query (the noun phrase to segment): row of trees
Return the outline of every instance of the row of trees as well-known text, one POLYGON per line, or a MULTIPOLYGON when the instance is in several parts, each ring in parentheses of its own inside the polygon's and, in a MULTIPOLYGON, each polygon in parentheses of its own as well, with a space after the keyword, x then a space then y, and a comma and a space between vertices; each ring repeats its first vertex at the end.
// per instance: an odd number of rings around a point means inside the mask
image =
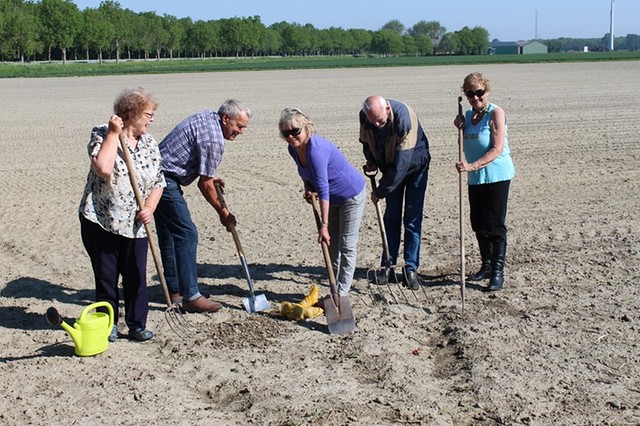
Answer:
POLYGON ((449 34, 438 22, 420 21, 409 29, 396 20, 390 21, 377 31, 338 28, 318 29, 309 24, 279 22, 267 27, 261 23, 260 16, 203 21, 145 12, 137 13, 121 7, 118 2, 107 0, 102 2, 98 8, 87 8, 81 12, 72 0, 42 0, 38 2, 26 0, 0 0, 0 54, 2 60, 60 60, 64 63, 69 59, 109 59, 156 58, 275 55, 365 55, 369 54, 392 55, 428 55, 440 53, 471 54, 486 53, 488 46, 488 32, 480 27, 463 29, 449 34))
MULTIPOLYGON (((204 21, 146 12, 137 13, 121 7, 117 1, 104 0, 98 8, 87 8, 81 12, 72 0, 0 0, 0 60, 7 61, 44 60, 61 60, 64 64, 69 57, 76 60, 133 59, 192 57, 277 55, 423 55, 443 54, 474 55, 487 54, 489 45, 489 32, 481 27, 465 28, 449 33, 438 21, 420 21, 408 29, 398 20, 391 20, 377 31, 335 28, 317 29, 311 24, 302 25, 283 21, 267 27, 261 23, 260 16, 204 21)), ((564 39, 545 41, 549 46, 549 51, 580 50, 586 45, 592 50, 604 50, 606 36, 601 39, 586 40, 564 39)), ((640 41, 637 36, 630 35, 621 40, 616 39, 616 45, 626 44, 629 50, 636 50, 640 41)))
MULTIPOLYGON (((586 39, 578 38, 561 38, 541 41, 547 45, 550 52, 582 51, 585 45, 591 51, 605 51, 609 50, 610 42, 610 33, 606 33, 602 38, 590 38, 586 39)), ((614 50, 620 50, 636 51, 640 49, 640 35, 634 34, 629 34, 623 37, 614 37, 614 50)))

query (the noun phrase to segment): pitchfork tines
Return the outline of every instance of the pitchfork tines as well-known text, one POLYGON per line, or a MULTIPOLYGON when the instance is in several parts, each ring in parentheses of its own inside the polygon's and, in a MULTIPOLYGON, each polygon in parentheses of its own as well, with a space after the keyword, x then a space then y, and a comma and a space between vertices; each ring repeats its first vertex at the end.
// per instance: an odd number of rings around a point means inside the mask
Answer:
POLYGON ((374 268, 370 268, 367 272, 367 281, 370 295, 374 304, 382 302, 387 305, 404 303, 409 305, 426 303, 427 295, 423 285, 420 285, 421 290, 414 290, 408 287, 403 283, 406 270, 405 265, 393 265, 374 268))

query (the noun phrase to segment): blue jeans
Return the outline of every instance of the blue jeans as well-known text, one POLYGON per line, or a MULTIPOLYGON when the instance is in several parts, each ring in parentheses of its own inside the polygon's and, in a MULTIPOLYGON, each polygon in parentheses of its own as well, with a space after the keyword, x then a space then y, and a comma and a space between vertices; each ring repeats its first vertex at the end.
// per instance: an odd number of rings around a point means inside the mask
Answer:
MULTIPOLYGON (((396 265, 398 257, 401 237, 401 226, 404 225, 404 262, 407 270, 417 271, 420 263, 420 247, 423 210, 428 179, 428 166, 406 177, 401 184, 391 193, 386 198, 386 207, 384 215, 384 220, 389 248, 390 265, 396 265), (404 217, 403 214, 403 203, 404 205, 404 217)), ((385 266, 383 253, 382 265, 385 266)))
POLYGON ((201 296, 198 285, 197 268, 197 257, 198 235, 197 229, 191 218, 187 203, 183 196, 183 192, 178 182, 169 176, 165 176, 167 185, 164 189, 162 196, 155 211, 154 215, 165 278, 170 292, 179 292, 185 301, 193 301, 201 296))
POLYGON ((360 224, 364 212, 366 197, 366 187, 357 195, 349 199, 344 203, 340 205, 331 205, 329 211, 329 233, 331 241, 329 249, 332 265, 336 279, 336 285, 340 296, 348 295, 352 282, 357 260, 357 246, 359 235, 360 224))

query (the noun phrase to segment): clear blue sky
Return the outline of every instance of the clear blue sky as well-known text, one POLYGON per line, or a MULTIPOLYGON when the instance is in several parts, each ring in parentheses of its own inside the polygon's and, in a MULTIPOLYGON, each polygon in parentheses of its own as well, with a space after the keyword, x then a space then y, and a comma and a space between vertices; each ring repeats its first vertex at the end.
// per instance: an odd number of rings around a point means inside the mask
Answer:
MULTIPOLYGON (((321 0, 313 1, 257 0, 243 0, 236 2, 224 2, 212 0, 119 0, 120 6, 137 12, 154 11, 159 15, 169 14, 180 18, 189 17, 195 20, 216 20, 224 18, 259 16, 264 26, 283 21, 302 24, 311 23, 315 28, 341 27, 345 29, 354 28, 377 30, 388 21, 395 19, 401 22, 408 28, 420 21, 437 21, 451 33, 465 27, 481 26, 489 31, 490 40, 513 41, 537 38, 546 39, 563 37, 576 38, 599 38, 610 32, 611 0, 486 0, 482 1, 460 0, 321 0)), ((640 33, 640 0, 614 0, 614 33, 617 37, 640 33)), ((101 0, 73 0, 81 10, 88 7, 97 8, 101 0)))

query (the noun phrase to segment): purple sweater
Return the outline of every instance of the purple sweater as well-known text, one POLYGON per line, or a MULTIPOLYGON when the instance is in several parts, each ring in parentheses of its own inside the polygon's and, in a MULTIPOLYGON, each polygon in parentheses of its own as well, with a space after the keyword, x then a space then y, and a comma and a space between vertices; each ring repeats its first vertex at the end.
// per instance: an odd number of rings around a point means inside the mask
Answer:
POLYGON ((296 163, 299 175, 306 183, 310 187, 317 192, 320 200, 329 200, 332 205, 341 205, 348 199, 356 196, 364 189, 365 183, 363 175, 352 165, 348 161, 337 147, 331 142, 314 133, 308 142, 307 161, 307 167, 302 166, 295 149, 289 146, 288 151, 296 163))

